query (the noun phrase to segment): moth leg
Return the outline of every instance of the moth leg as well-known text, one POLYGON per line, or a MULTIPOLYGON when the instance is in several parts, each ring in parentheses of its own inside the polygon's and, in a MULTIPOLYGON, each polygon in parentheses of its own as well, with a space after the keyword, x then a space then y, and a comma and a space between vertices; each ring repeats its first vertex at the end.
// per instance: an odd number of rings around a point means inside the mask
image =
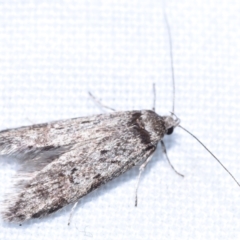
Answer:
POLYGON ((161 144, 163 152, 165 155, 171 167, 175 172, 176 173, 182 177, 184 177, 184 175, 175 170, 175 169, 171 163, 169 158, 168 157, 165 145, 163 141, 161 139, 160 143, 161 141, 161 144))
POLYGON ((153 83, 153 105, 152 109, 155 113, 156 99, 156 94, 155 83, 153 83))
POLYGON ((138 189, 140 181, 140 179, 141 175, 149 161, 152 159, 153 154, 153 152, 141 166, 140 165, 138 179, 135 191, 135 208, 137 205, 137 201, 138 201, 137 197, 138 189))
POLYGON ((26 120, 30 122, 32 125, 36 124, 36 123, 32 121, 32 120, 27 117, 26 120))
POLYGON ((80 200, 76 202, 75 202, 71 210, 68 222, 68 224, 69 226, 72 218, 72 216, 74 211, 77 205, 80 200))
POLYGON ((108 109, 112 111, 116 111, 116 110, 112 108, 102 104, 95 96, 93 96, 91 92, 88 92, 88 93, 92 99, 96 104, 102 106, 100 107, 108 109))

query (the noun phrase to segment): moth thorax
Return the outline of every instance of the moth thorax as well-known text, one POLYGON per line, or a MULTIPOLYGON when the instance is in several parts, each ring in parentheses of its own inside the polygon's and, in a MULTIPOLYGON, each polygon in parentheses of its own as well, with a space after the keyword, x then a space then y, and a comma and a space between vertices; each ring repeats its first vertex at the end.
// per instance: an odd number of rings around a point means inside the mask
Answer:
POLYGON ((166 133, 167 129, 165 125, 165 118, 162 118, 164 117, 158 115, 156 112, 149 110, 143 110, 140 119, 139 119, 141 123, 144 128, 148 133, 150 136, 152 141, 158 141, 163 138, 163 137, 166 133))

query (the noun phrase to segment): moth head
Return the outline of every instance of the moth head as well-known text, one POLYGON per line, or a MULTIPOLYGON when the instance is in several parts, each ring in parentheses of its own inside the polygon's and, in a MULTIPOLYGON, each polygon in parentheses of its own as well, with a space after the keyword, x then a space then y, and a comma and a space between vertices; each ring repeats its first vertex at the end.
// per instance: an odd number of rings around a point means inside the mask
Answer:
POLYGON ((165 134, 169 135, 173 133, 175 127, 177 127, 180 123, 180 119, 173 113, 172 112, 170 116, 165 116, 163 117, 164 119, 165 126, 166 132, 165 134))

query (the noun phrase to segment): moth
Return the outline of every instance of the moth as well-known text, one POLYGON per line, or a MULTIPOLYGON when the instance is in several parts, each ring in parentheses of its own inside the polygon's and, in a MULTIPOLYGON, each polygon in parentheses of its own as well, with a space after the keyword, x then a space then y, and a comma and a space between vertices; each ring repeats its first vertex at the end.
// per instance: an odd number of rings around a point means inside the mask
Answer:
POLYGON ((18 191, 8 196, 4 203, 5 207, 2 213, 4 219, 11 222, 22 222, 31 218, 39 218, 54 212, 68 204, 77 202, 82 197, 105 183, 118 176, 142 161, 146 163, 155 150, 158 142, 162 139, 165 134, 171 134, 174 128, 178 125, 178 121, 170 116, 159 116, 154 111, 148 110, 140 111, 128 111, 97 115, 90 117, 84 117, 41 124, 6 130, 0 132, 0 154, 3 156, 15 156, 23 162, 17 185, 18 191))
MULTIPOLYGON (((130 169, 137 164, 141 164, 138 179, 138 183, 142 172, 156 150, 158 142, 160 142, 163 150, 173 170, 180 175, 174 168, 169 161, 163 139, 165 135, 172 134, 176 127, 180 127, 196 138, 196 137, 180 125, 180 120, 174 115, 174 103, 173 110, 170 116, 161 116, 156 113, 154 106, 152 110, 139 110, 115 112, 85 117, 75 118, 47 123, 38 124, 0 131, 0 156, 11 157, 18 158, 21 164, 21 168, 17 175, 16 187, 13 193, 7 195, 3 203, 1 213, 4 221, 21 223, 29 219, 42 217, 57 211, 72 202, 75 206, 79 199, 95 189, 130 169)), ((237 181, 213 154, 211 153, 216 159, 239 185, 237 181)), ((136 200, 135 205, 137 205, 137 193, 138 185, 137 183, 136 192, 136 200)), ((170 37, 170 30, 167 22, 168 31, 170 37)), ((206 148, 199 140, 198 141, 206 148)))

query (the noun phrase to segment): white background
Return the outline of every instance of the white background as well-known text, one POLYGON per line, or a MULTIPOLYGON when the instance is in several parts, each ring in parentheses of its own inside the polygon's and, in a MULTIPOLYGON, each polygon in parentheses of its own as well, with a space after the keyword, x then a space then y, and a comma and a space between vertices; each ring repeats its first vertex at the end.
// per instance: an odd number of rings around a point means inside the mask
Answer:
MULTIPOLYGON (((54 120, 101 113, 101 109, 92 102, 87 93, 89 90, 104 103, 118 110, 147 109, 152 108, 152 83, 156 82, 157 92, 157 112, 161 115, 170 114, 172 101, 172 91, 168 36, 163 16, 163 2, 155 0, 123 1, 116 0, 68 1, 11 1, 0 1, 0 128, 2 129, 54 120)), ((134 208, 134 191, 138 172, 137 168, 133 169, 83 198, 75 211, 71 226, 67 226, 71 206, 43 219, 37 219, 26 223, 21 226, 0 222, 0 239, 45 239, 224 239, 240 239, 240 189, 212 157, 191 137, 180 129, 176 129, 174 134, 165 140, 170 158, 177 169, 186 176, 183 180, 173 172, 159 149, 143 175, 140 186, 138 207, 134 208)), ((221 160, 240 182, 239 146, 240 92, 240 3, 236 0, 180 0, 166 1, 165 6, 172 33, 174 63, 176 83, 176 112, 185 127, 198 136, 221 160)), ((0 167, 0 199, 11 185, 11 178, 15 172, 15 163, 1 158, 0 167)))

